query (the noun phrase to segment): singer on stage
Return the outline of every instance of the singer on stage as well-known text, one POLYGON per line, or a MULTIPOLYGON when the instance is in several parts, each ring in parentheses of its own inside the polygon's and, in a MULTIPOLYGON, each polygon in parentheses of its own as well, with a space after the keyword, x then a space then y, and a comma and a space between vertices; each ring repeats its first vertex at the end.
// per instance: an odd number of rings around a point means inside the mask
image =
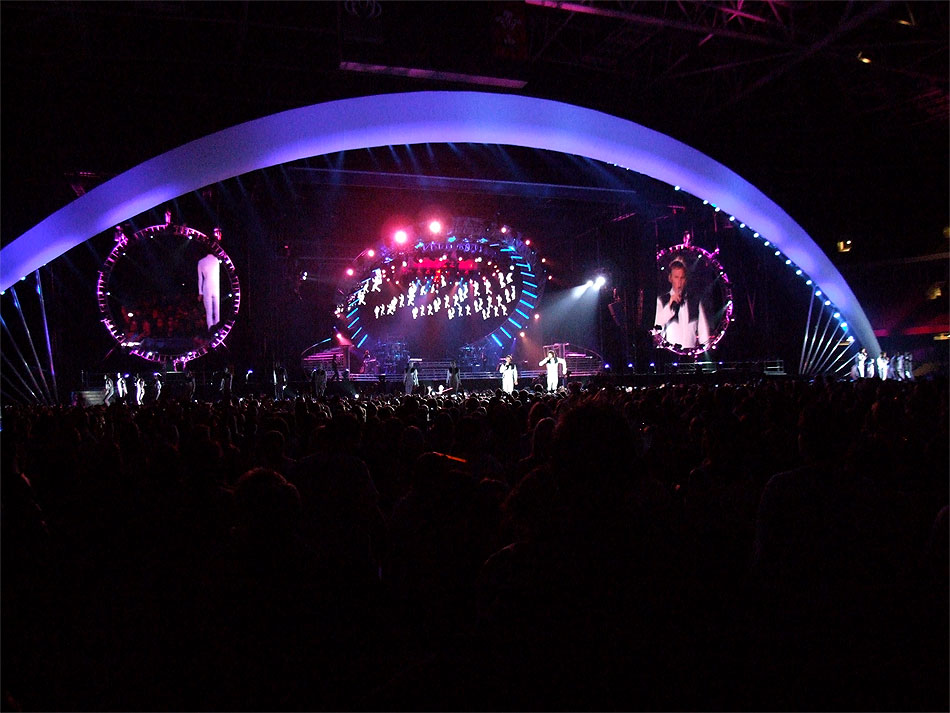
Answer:
POLYGON ((547 377, 547 391, 550 392, 556 391, 558 387, 558 369, 561 368, 562 372, 566 375, 567 369, 566 362, 563 358, 557 357, 554 351, 549 349, 545 358, 539 362, 539 366, 545 366, 547 377))
POLYGON ((655 324, 660 328, 660 332, 666 342, 686 349, 706 345, 710 338, 708 322, 701 300, 688 293, 686 287, 688 278, 686 266, 681 260, 676 259, 670 263, 668 279, 672 287, 668 293, 658 295, 655 324))

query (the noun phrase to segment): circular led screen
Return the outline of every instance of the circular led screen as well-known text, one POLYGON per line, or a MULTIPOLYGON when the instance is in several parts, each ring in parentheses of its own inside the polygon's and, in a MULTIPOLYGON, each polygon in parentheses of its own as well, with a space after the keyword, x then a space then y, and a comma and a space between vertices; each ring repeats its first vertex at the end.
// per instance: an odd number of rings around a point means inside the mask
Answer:
POLYGON ((716 256, 718 250, 712 253, 691 244, 688 233, 683 243, 657 252, 656 302, 653 335, 655 345, 684 356, 694 356, 716 347, 729 325, 733 309, 732 292, 728 277, 716 256))
POLYGON ((149 361, 183 363, 198 357, 222 344, 234 324, 240 306, 240 288, 234 264, 219 244, 220 230, 211 238, 194 229, 170 223, 143 228, 128 239, 119 227, 116 231, 116 243, 99 273, 97 294, 102 321, 118 344, 130 353, 149 361))
POLYGON ((457 218, 449 227, 433 232, 431 223, 401 230, 391 242, 365 251, 353 263, 339 289, 337 312, 341 331, 358 347, 374 348, 386 342, 403 342, 413 354, 452 355, 460 348, 491 337, 500 346, 507 343, 527 325, 542 293, 544 278, 535 254, 511 228, 472 218, 457 218))

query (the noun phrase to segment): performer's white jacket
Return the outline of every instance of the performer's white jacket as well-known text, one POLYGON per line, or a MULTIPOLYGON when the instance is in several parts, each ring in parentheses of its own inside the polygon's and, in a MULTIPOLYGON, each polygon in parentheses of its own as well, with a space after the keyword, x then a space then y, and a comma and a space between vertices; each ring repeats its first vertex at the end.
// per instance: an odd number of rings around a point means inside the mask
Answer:
POLYGON ((688 296, 680 304, 678 311, 671 308, 673 291, 657 297, 655 324, 661 326, 661 333, 669 344, 678 344, 685 348, 691 348, 708 343, 710 337, 707 317, 701 301, 695 301, 688 296))
POLYGON ((547 357, 539 362, 539 366, 545 366, 547 377, 547 390, 552 391, 556 390, 558 385, 558 368, 561 367, 562 373, 566 375, 566 362, 563 358, 557 357, 547 357))
POLYGON ((512 393, 517 383, 518 378, 517 369, 514 363, 509 364, 503 364, 498 368, 502 373, 502 389, 507 393, 512 393))

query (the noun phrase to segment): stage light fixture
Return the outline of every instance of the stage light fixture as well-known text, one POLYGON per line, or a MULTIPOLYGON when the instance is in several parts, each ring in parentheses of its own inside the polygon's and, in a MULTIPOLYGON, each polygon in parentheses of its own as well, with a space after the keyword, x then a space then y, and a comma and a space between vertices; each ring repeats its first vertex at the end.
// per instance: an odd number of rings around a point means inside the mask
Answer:
POLYGON ((370 259, 371 258, 375 257, 375 253, 376 254, 374 249, 370 249, 367 251, 367 255, 370 259))
POLYGON ((632 362, 628 362, 627 367, 632 369, 633 368, 633 364, 632 362))
POLYGON ((403 244, 408 241, 408 233, 404 230, 397 230, 394 236, 394 240, 396 243, 403 244))
POLYGON ((718 207, 715 207, 715 212, 717 212, 717 213, 721 211, 722 210, 718 207))
POLYGON ((441 222, 437 220, 434 220, 429 223, 429 231, 434 234, 439 234, 442 230, 442 226, 441 222))
POLYGON ((553 280, 553 276, 550 275, 546 278, 550 281, 553 280))
POLYGON ((836 319, 840 319, 841 315, 840 316, 840 312, 835 312, 832 316, 836 319))
POLYGON ((815 296, 820 297, 821 297, 823 293, 822 292, 821 290, 816 290, 815 295, 815 296))
POLYGON ((741 230, 741 228, 745 228, 747 224, 740 222, 739 226, 741 230))
POLYGON ((734 215, 732 215, 729 217, 729 221, 731 222, 734 222, 736 219, 734 215))
POLYGON ((132 318, 134 316, 132 312, 130 312, 126 314, 128 318, 132 318))
POLYGON ((525 337, 525 333, 526 332, 522 331, 520 333, 519 331, 519 336, 523 338, 525 337))
POLYGON ((778 250, 777 250, 773 252, 775 256, 778 256, 782 253, 778 250))
POLYGON ((797 269, 795 273, 795 274, 799 276, 803 274, 803 272, 801 269, 797 269))
POLYGON ((526 239, 524 242, 524 243, 526 246, 530 246, 531 245, 531 241, 530 239, 526 239))
POLYGON ((535 313, 533 317, 536 320, 540 319, 540 314, 536 313, 535 313))
POLYGON ((813 284, 813 282, 811 279, 807 279, 809 280, 806 280, 805 284, 809 286, 813 284))
POLYGON ((500 231, 502 234, 506 234, 508 231, 508 227, 506 226, 502 226, 500 230, 500 231))
POLYGON ((594 282, 592 279, 590 279, 586 281, 585 286, 588 287, 588 288, 593 286, 594 282))
POLYGON ((600 289, 605 285, 606 281, 605 277, 601 275, 597 277, 593 284, 595 288, 600 289))
POLYGON ((679 185, 675 185, 674 188, 675 191, 677 191, 681 190, 681 187, 679 185))
POLYGON ((761 235, 757 232, 753 232, 753 237, 755 238, 759 238, 760 236, 761 235))
POLYGON ((703 200, 702 203, 704 205, 708 205, 708 200, 703 200))
POLYGON ((785 264, 787 265, 791 265, 791 261, 790 259, 786 259, 785 264))
POLYGON ((824 303, 825 306, 830 306, 831 304, 830 300, 825 300, 824 303))
POLYGON ((354 271, 353 268, 349 267, 351 268, 347 268, 346 272, 347 276, 352 276, 354 275, 354 271))

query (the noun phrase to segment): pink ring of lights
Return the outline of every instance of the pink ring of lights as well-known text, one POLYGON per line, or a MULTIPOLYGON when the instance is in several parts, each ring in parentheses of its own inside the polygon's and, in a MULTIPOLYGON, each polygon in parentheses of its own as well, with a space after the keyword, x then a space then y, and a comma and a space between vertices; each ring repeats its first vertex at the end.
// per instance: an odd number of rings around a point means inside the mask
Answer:
POLYGON ((233 301, 233 310, 206 343, 195 349, 177 354, 167 354, 135 347, 127 348, 129 353, 150 362, 184 364, 201 356, 222 345, 235 323, 240 308, 241 294, 239 280, 233 262, 218 242, 199 231, 186 226, 173 224, 161 224, 140 229, 130 239, 118 231, 115 245, 104 261, 97 280, 97 301, 102 317, 101 321, 117 343, 122 347, 126 335, 117 327, 109 303, 108 283, 114 268, 121 260, 128 246, 158 234, 174 234, 188 240, 194 240, 202 245, 218 258, 228 277, 229 296, 233 301))
POLYGON ((789 215, 754 186, 708 156, 672 138, 625 119, 581 107, 532 97, 478 92, 418 92, 343 99, 287 111, 225 129, 157 156, 102 184, 51 215, 0 250, 0 290, 5 290, 20 279, 90 238, 161 203, 228 178, 307 157, 378 146, 451 142, 504 144, 569 153, 625 167, 679 188, 722 208, 770 240, 820 286, 852 326, 861 343, 873 353, 881 351, 869 321, 845 279, 807 233, 789 215))

